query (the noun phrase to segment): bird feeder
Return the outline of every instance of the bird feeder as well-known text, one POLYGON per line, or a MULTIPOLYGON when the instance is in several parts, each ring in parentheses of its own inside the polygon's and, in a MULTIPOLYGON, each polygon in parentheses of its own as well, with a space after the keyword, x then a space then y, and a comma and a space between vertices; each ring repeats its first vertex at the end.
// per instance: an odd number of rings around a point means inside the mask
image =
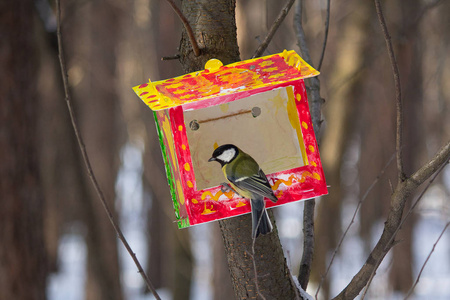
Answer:
POLYGON ((320 74, 309 65, 295 52, 286 50, 282 53, 239 62, 224 66, 218 59, 212 59, 207 62, 204 70, 165 80, 142 84, 133 88, 137 95, 153 110, 165 165, 166 171, 179 228, 250 213, 250 202, 230 190, 221 189, 221 183, 226 181, 219 165, 207 162, 215 148, 223 144, 234 144, 253 157, 264 171, 278 199, 278 203, 266 202, 266 207, 272 207, 307 199, 327 194, 327 188, 309 111, 307 96, 303 79, 320 74))

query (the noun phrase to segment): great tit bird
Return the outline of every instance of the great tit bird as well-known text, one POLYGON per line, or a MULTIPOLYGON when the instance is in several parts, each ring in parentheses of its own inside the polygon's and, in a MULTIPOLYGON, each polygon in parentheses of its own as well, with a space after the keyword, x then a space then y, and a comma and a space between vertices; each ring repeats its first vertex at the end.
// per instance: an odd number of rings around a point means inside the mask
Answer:
POLYGON ((264 173, 254 159, 234 145, 230 144, 220 145, 213 153, 212 156, 208 161, 216 161, 221 164, 223 173, 231 188, 242 197, 250 199, 252 214, 252 237, 255 238, 262 234, 266 234, 272 231, 272 225, 268 217, 265 205, 264 198, 268 198, 275 203, 278 200, 273 191, 264 173))

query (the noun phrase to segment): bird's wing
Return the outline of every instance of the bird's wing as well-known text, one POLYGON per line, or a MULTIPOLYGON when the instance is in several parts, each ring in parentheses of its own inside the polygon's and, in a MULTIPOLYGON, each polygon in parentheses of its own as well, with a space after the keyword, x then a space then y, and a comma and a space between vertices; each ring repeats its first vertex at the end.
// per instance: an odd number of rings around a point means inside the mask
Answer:
POLYGON ((274 194, 272 189, 263 171, 260 168, 258 173, 253 175, 254 176, 238 178, 237 180, 232 180, 235 178, 227 178, 235 185, 240 189, 249 191, 258 195, 268 198, 274 202, 278 200, 274 194))

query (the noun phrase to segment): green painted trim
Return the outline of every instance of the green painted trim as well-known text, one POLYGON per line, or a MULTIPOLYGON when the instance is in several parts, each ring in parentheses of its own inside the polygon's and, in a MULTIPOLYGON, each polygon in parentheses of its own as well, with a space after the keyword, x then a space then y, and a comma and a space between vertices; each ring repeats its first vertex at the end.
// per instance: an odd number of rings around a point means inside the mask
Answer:
POLYGON ((163 134, 160 128, 157 115, 156 116, 156 111, 153 111, 154 119, 155 119, 156 127, 158 135, 164 163, 169 186, 174 208, 175 214, 177 219, 180 220, 179 205, 177 200, 177 196, 174 184, 174 179, 172 175, 173 173, 171 169, 171 166, 168 159, 166 146, 164 145, 164 141, 163 134))

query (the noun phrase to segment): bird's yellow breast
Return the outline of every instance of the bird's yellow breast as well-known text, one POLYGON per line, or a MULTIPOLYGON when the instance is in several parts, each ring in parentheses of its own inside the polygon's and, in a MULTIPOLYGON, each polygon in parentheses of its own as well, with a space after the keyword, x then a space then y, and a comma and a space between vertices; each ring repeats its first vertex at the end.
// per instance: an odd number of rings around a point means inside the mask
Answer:
POLYGON ((251 199, 252 194, 248 191, 238 188, 235 184, 228 180, 227 174, 226 171, 226 165, 222 167, 222 170, 225 178, 228 183, 234 190, 235 191, 242 197, 249 199, 251 199))

